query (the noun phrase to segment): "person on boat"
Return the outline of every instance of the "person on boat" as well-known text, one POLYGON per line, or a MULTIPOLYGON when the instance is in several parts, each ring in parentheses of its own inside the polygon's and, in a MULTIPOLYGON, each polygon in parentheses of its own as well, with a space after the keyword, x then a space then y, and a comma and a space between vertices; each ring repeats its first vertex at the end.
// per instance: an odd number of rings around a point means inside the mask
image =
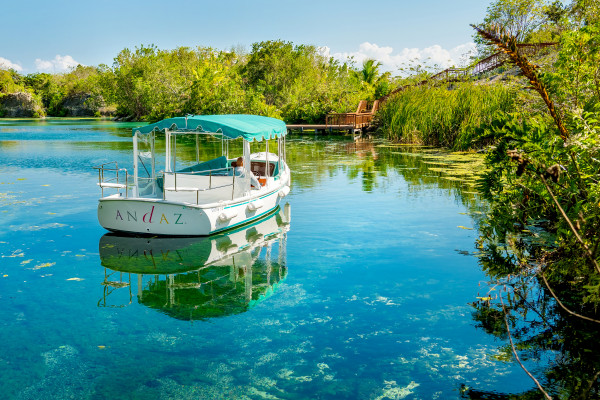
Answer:
MULTIPOLYGON (((246 171, 243 167, 244 163, 243 157, 238 157, 234 171, 234 174, 237 176, 244 177, 246 171)), ((251 186, 256 189, 260 189, 261 185, 256 177, 251 172, 250 176, 251 186)))

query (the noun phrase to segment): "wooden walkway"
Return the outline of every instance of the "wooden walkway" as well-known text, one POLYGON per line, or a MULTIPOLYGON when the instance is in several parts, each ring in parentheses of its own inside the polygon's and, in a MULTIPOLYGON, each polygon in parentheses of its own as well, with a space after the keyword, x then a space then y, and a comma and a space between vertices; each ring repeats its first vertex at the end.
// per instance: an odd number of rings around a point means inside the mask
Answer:
POLYGON ((287 124, 286 126, 289 134, 295 131, 302 133, 304 133, 307 131, 314 131, 314 134, 320 134, 318 133, 327 134, 340 133, 357 134, 362 132, 362 129, 358 128, 351 124, 347 125, 339 125, 315 124, 287 124))

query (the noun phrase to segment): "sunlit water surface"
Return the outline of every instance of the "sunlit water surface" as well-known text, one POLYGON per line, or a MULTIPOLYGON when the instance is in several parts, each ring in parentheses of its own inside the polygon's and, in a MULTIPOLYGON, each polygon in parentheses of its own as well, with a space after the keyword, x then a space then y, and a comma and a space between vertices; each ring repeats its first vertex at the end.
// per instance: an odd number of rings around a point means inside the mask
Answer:
POLYGON ((222 398, 267 399, 431 399, 459 398, 460 384, 486 391, 520 392, 531 388, 532 384, 518 367, 494 359, 499 343, 475 326, 468 303, 477 299, 479 283, 486 280, 477 263, 474 226, 480 204, 472 186, 443 176, 425 157, 438 150, 395 146, 380 142, 354 144, 351 138, 289 137, 287 160, 292 170, 292 191, 285 200, 291 207, 291 224, 282 220, 283 211, 260 223, 219 238, 147 243, 112 237, 96 222, 97 172, 91 166, 114 160, 131 169, 131 124, 86 120, 0 121, 0 391, 2 398, 17 399, 211 399, 222 398), (205 268, 206 257, 234 253, 205 268), (262 234, 261 228, 275 232, 272 236, 262 234))

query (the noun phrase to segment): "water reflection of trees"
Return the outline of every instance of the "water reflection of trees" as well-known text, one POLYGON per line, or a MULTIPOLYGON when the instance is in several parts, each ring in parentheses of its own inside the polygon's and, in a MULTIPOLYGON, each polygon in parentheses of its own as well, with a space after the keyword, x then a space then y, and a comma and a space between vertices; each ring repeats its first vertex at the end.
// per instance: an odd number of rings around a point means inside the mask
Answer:
POLYGON ((394 174, 401 177, 408 185, 408 190, 412 192, 420 192, 426 189, 442 189, 455 196, 472 211, 480 210, 481 205, 475 189, 470 184, 473 176, 465 176, 464 179, 449 176, 443 171, 431 170, 432 165, 425 163, 425 157, 435 155, 442 157, 450 153, 442 149, 414 146, 398 146, 386 141, 362 139, 354 141, 345 137, 326 137, 322 138, 288 139, 287 158, 293 175, 292 184, 301 189, 314 187, 335 174, 344 173, 350 182, 359 180, 363 191, 372 192, 385 189, 389 186, 396 183, 398 179, 388 179, 394 174))
MULTIPOLYGON (((525 266, 518 262, 527 253, 534 254, 539 243, 529 243, 516 238, 503 238, 501 242, 497 236, 480 236, 483 255, 480 259, 480 264, 491 280, 489 288, 473 305, 473 318, 481 329, 505 343, 500 349, 498 359, 517 362, 514 351, 528 370, 552 398, 563 399, 588 399, 600 397, 600 358, 596 347, 600 339, 600 321, 585 320, 569 313, 562 308, 548 290, 536 265, 525 266), (513 251, 503 244, 505 240, 512 243, 513 251), (540 360, 545 368, 535 366, 540 360), (515 274, 524 270, 530 273, 515 274)), ((544 398, 543 393, 534 386, 530 391, 518 394, 494 394, 495 397, 484 397, 485 393, 475 390, 465 390, 465 396, 474 399, 485 398, 530 399, 544 398)), ((563 303, 577 313, 592 315, 596 314, 595 310, 574 304, 583 304, 576 299, 569 299, 568 292, 569 282, 565 282, 564 287, 553 288, 561 293, 563 303)))

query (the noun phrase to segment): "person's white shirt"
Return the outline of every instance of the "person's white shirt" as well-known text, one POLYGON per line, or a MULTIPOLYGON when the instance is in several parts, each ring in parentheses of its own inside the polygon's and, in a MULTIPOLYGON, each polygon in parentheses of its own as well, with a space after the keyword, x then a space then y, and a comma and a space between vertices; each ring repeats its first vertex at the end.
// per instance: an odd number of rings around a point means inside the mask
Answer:
MULTIPOLYGON (((250 173, 250 177, 251 185, 252 186, 256 189, 260 189, 261 187, 260 183, 256 177, 255 178, 254 174, 250 173)), ((235 175, 241 177, 245 177, 246 171, 243 167, 244 166, 236 166, 234 170, 235 175)))

